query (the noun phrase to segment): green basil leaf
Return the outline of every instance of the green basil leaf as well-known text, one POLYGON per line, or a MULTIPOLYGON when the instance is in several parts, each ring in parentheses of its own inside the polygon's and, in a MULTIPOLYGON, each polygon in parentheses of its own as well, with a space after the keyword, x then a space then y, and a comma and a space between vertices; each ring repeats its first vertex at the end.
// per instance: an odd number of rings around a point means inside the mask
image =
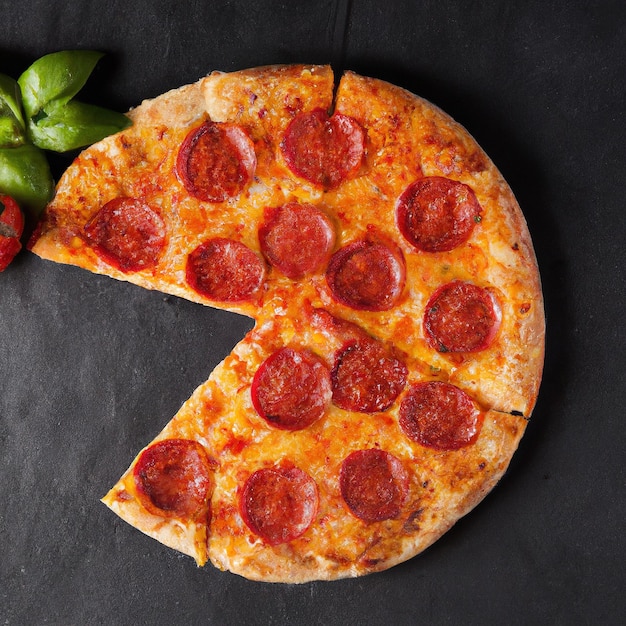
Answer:
POLYGON ((30 211, 37 217, 52 197, 54 190, 54 183, 46 157, 44 152, 29 143, 18 147, 0 149, 0 193, 8 195, 15 199, 21 207, 30 211))
POLYGON ((18 83, 21 89, 24 109, 28 118, 34 118, 53 101, 61 105, 70 101, 84 85, 99 59, 104 55, 100 52, 84 50, 58 52, 46 55, 35 61, 18 79, 18 83))
POLYGON ((5 114, 4 108, 0 101, 0 148, 16 147, 20 145, 24 142, 24 137, 23 130, 16 121, 14 117, 5 114))
POLYGON ((63 106, 50 106, 34 120, 29 120, 29 130, 31 138, 34 144, 43 149, 63 152, 87 146, 130 126, 131 122, 126 115, 96 106, 75 101, 71 101, 63 106))
POLYGON ((21 109, 21 103, 20 90, 16 81, 10 77, 0 73, 0 147, 12 147, 17 146, 24 142, 25 138, 25 127, 21 109))

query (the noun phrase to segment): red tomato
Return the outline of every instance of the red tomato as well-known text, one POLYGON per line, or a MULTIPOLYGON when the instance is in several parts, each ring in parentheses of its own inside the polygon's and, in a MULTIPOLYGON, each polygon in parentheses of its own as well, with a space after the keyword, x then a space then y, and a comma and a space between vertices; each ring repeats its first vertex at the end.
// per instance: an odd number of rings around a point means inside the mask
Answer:
POLYGON ((3 271, 11 262, 21 248, 20 238, 22 234, 24 226, 24 220, 23 215, 17 203, 11 197, 4 195, 0 195, 0 271, 3 271))

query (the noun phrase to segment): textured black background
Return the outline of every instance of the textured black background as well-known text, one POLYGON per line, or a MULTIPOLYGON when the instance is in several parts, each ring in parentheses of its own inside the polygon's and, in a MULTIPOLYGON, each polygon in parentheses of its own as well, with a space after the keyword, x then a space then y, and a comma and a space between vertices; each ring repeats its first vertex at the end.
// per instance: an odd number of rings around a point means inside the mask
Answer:
MULTIPOLYGON (((626 516, 624 459, 626 387, 624 246, 626 233, 625 170, 626 6, 623 1, 515 2, 336 0, 279 1, 99 1, 0 0, 0 71, 15 76, 40 55, 61 49, 90 48, 106 52, 81 98, 121 111, 216 69, 231 70, 277 62, 327 62, 399 84, 435 102, 470 130, 508 179, 527 217, 542 271, 548 320, 547 360, 544 381, 533 420, 506 477, 488 499, 424 554, 387 572, 355 580, 297 586, 261 584, 195 564, 120 522, 98 499, 252 324, 247 320, 22 254, 0 279, 0 623, 5 624, 513 624, 618 624, 626 619, 624 520, 626 516)), ((69 163, 65 156, 53 160, 56 175, 69 163)))

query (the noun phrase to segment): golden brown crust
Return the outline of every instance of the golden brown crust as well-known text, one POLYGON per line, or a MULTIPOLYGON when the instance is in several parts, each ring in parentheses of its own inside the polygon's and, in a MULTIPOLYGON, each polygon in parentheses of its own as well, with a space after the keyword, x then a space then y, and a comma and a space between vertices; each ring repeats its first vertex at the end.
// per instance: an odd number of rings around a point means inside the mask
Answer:
POLYGON ((256 580, 291 582, 356 576, 384 569, 412 557, 432 543, 485 496, 505 472, 535 404, 542 372, 544 337, 543 303, 538 269, 526 223, 513 194, 496 168, 467 131, 430 103, 398 87, 348 72, 343 76, 333 97, 333 73, 328 66, 298 65, 257 68, 226 74, 220 72, 142 104, 130 113, 134 126, 85 150, 63 176, 32 249, 38 255, 255 318, 256 327, 197 390, 155 440, 184 437, 199 442, 216 463, 209 524, 153 515, 142 506, 132 478, 136 460, 102 501, 126 521, 157 540, 195 558, 200 566, 210 559, 214 565, 256 580), (475 444, 442 452, 410 441, 398 427, 402 392, 389 409, 374 415, 344 410, 332 404, 321 419, 301 431, 284 431, 268 426, 252 406, 251 387, 255 371, 272 352, 284 346, 312 351, 331 368, 338 349, 356 337, 367 336, 395 348, 406 362, 409 384, 422 381, 450 382, 465 391, 480 407, 485 420, 475 444), (262 258, 257 230, 265 209, 296 200, 313 204, 329 217, 336 230, 338 248, 369 236, 397 246, 406 264, 406 284, 395 306, 382 312, 353 309, 335 299, 323 269, 295 282, 268 266, 263 289, 254 300, 232 303, 212 302, 185 284, 184 269, 188 253, 207 237, 228 237, 243 243, 262 258), (175 173, 176 154, 185 135, 205 120, 238 125, 252 141, 257 161, 253 179, 237 198, 213 205, 189 196, 175 173), (398 233, 396 203, 406 186, 422 176, 444 176, 471 186, 483 210, 467 242, 450 251, 429 253, 416 250, 398 233), (301 112, 332 109, 357 121, 365 130, 365 156, 357 174, 327 191, 291 172, 280 148, 286 127, 301 112), (303 535, 287 543, 271 546, 253 533, 243 520, 240 502, 241 486, 254 470, 286 463, 302 468, 312 477, 319 491, 319 507, 313 523, 303 535), (168 235, 167 249, 156 267, 133 273, 124 272, 99 259, 82 234, 85 223, 107 200, 120 195, 139 196, 161 207, 168 235), (426 303, 437 287, 454 280, 470 281, 489 289, 501 303, 503 323, 490 347, 475 353, 442 353, 430 347, 421 324, 426 303), (408 496, 397 518, 366 523, 351 514, 341 497, 338 478, 342 461, 353 451, 379 447, 397 457, 409 476, 408 496))
POLYGON ((202 92, 205 99, 207 112, 212 120, 233 122, 255 130, 251 133, 255 138, 266 137, 272 142, 281 137, 287 123, 297 114, 316 108, 329 109, 332 103, 334 78, 330 66, 292 65, 276 65, 243 70, 236 73, 237 79, 233 80, 233 73, 214 72, 202 80, 202 92))
POLYGON ((207 562, 207 524, 173 518, 166 518, 150 513, 138 500, 131 473, 122 481, 121 479, 106 495, 101 501, 105 504, 121 518, 135 528, 152 538, 169 547, 194 558, 200 567, 207 562))

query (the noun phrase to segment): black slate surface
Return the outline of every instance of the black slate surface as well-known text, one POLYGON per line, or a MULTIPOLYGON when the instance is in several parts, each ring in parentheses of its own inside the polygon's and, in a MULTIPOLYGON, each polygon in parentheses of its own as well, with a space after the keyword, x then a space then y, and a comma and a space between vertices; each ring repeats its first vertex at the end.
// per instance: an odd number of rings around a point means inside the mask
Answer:
MULTIPOLYGON (((16 76, 38 56, 61 49, 90 48, 107 53, 80 97, 121 111, 216 69, 233 70, 270 63, 325 62, 396 83, 436 103, 469 129, 502 171, 522 204, 533 237, 543 277, 548 324, 545 378, 533 419, 507 474, 495 491, 430 550, 390 571, 355 580, 297 586, 254 583, 192 562, 127 526, 100 504, 98 499, 252 324, 249 320, 21 254, 0 280, 0 624, 25 624, 617 624, 626 621, 624 517, 626 513, 624 459, 626 386, 624 245, 626 233, 626 112, 626 5, 622 2, 504 2, 339 0, 174 2, 165 0, 125 2, 0 0, 0 72, 16 76)), ((56 175, 70 162, 67 156, 52 159, 56 175)))

